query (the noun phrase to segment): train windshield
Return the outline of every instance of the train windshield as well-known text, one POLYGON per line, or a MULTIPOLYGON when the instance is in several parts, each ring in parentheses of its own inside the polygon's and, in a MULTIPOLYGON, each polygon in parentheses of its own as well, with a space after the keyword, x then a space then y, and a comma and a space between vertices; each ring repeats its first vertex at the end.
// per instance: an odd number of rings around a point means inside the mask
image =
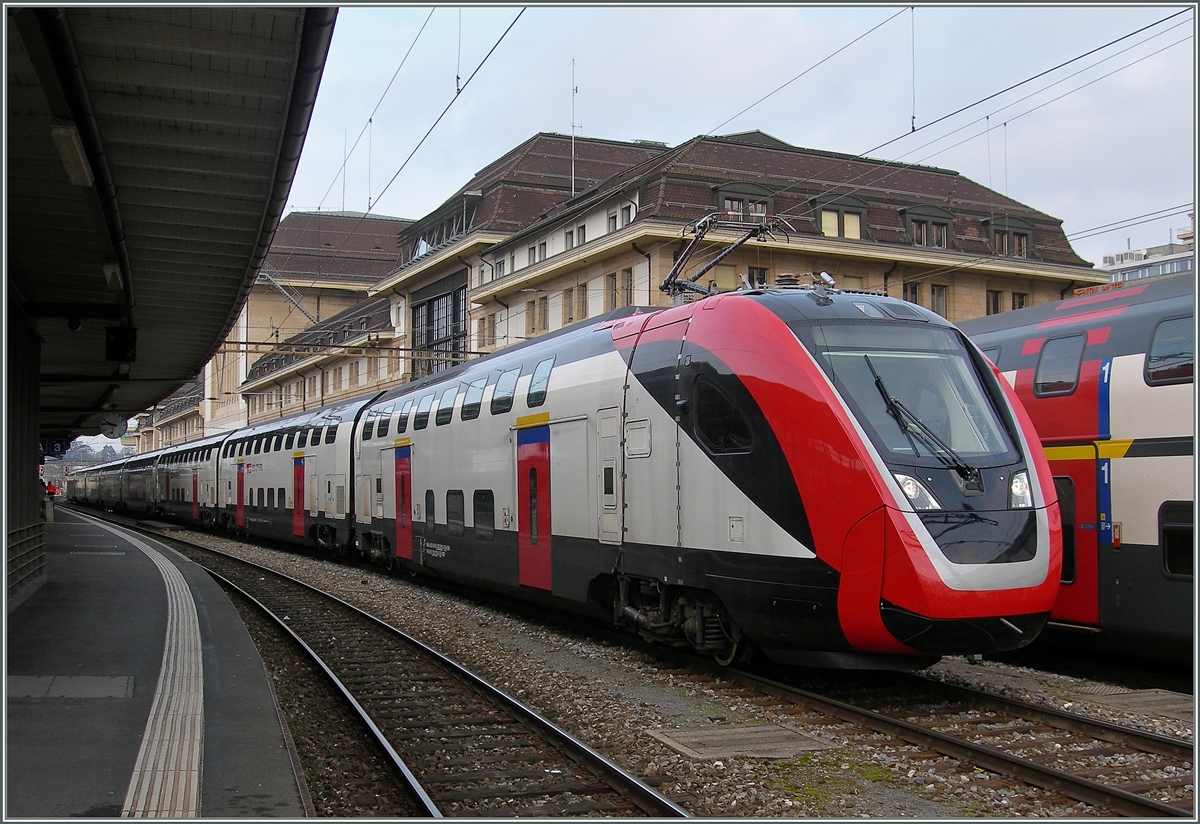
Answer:
POLYGON ((885 459, 920 465, 945 463, 947 454, 974 467, 1007 465, 1019 458, 963 343, 951 329, 895 325, 823 324, 812 329, 818 359, 885 459))

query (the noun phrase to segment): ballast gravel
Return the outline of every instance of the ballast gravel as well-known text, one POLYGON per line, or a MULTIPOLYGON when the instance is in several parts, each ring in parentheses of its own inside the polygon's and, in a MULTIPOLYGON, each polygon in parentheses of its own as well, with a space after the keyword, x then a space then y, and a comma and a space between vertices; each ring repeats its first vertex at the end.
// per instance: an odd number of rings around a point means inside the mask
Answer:
MULTIPOLYGON (((671 669, 644 652, 536 623, 410 579, 314 557, 261 548, 202 533, 185 533, 187 539, 261 564, 314 585, 386 621, 475 672, 659 790, 694 816, 749 817, 913 818, 1111 816, 1111 812, 1015 781, 828 717, 816 725, 769 702, 757 703, 741 689, 700 674, 671 669), (823 747, 785 758, 696 758, 683 754, 649 733, 775 723, 822 741, 823 747)), ((935 678, 1192 740, 1194 726, 1190 721, 1114 710, 1100 704, 1088 704, 1078 679, 988 661, 975 663, 949 657, 926 671, 935 678)), ((322 807, 314 792, 320 815, 387 814, 369 806, 322 807)))

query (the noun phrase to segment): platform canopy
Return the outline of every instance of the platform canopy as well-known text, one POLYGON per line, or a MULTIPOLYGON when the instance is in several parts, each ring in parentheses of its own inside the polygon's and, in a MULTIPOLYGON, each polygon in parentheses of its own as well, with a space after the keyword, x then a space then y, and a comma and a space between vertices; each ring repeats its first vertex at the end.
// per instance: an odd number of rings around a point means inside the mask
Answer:
POLYGON ((6 297, 11 311, 24 312, 40 336, 40 435, 63 438, 100 432, 103 417, 129 417, 153 405, 199 373, 236 321, 282 216, 306 134, 332 36, 337 8, 135 6, 6 8, 6 297))

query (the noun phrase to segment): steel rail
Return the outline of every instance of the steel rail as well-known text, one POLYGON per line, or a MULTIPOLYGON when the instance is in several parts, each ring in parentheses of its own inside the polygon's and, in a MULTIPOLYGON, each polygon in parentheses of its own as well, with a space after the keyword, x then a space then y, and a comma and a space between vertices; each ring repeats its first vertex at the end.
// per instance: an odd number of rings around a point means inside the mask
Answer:
POLYGON ((209 574, 240 594, 252 603, 262 612, 269 617, 299 645, 315 665, 320 668, 355 713, 390 761, 392 769, 399 775, 427 817, 438 818, 444 817, 404 760, 395 750, 365 709, 316 651, 311 648, 286 622, 260 601, 235 583, 211 569, 204 567, 209 574))
MULTIPOLYGON (((172 537, 165 540, 183 544, 269 574, 336 604, 408 644, 538 731, 548 739, 561 746, 570 756, 584 767, 593 769, 615 790, 625 794, 639 808, 652 817, 667 818, 691 817, 687 812, 611 761, 519 701, 434 649, 375 616, 337 597, 287 575, 231 555, 172 537)), ((382 738, 383 734, 332 672, 289 626, 284 625, 290 634, 297 639, 347 697, 373 734, 378 736, 382 746, 407 778, 413 775, 391 746, 382 738)), ((422 789, 421 794, 431 808, 437 810, 422 789)))
POLYGON ((1019 699, 996 695, 971 688, 941 682, 923 675, 909 674, 908 678, 919 678, 964 701, 989 704, 998 708, 1015 709, 1021 716, 1040 721, 1054 727, 1087 734, 1104 741, 1132 746, 1147 752, 1175 758, 1193 760, 1195 752, 1194 743, 1168 736, 1122 726, 1114 723, 1024 701, 1019 699))
POLYGON ((756 675, 737 671, 736 676, 742 683, 779 698, 791 699, 852 723, 863 725, 879 732, 899 737, 913 744, 929 748, 954 758, 977 764, 998 773, 1016 776, 1034 785, 1060 792, 1067 796, 1090 804, 1109 806, 1124 815, 1139 817, 1162 816, 1194 817, 1192 811, 1142 796, 1052 767, 1017 757, 1006 752, 911 723, 756 675))

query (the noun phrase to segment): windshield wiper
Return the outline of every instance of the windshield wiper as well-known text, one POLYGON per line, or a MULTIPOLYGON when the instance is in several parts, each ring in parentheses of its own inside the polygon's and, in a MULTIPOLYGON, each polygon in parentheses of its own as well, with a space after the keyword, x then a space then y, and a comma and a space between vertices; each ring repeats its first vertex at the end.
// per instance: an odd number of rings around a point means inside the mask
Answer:
POLYGON ((898 399, 890 395, 867 354, 863 356, 875 379, 875 384, 885 400, 889 413, 896 419, 901 430, 908 438, 913 447, 915 453, 919 457, 912 435, 913 431, 929 446, 942 453, 935 455, 945 464, 953 467, 967 486, 975 488, 980 486, 980 471, 968 463, 898 399))
POLYGON ((899 407, 899 403, 887 390, 881 378, 872 363, 868 355, 864 354, 864 358, 875 380, 875 384, 885 402, 888 413, 895 419, 899 428, 909 441, 915 457, 920 457, 920 453, 912 437, 909 425, 899 407))

